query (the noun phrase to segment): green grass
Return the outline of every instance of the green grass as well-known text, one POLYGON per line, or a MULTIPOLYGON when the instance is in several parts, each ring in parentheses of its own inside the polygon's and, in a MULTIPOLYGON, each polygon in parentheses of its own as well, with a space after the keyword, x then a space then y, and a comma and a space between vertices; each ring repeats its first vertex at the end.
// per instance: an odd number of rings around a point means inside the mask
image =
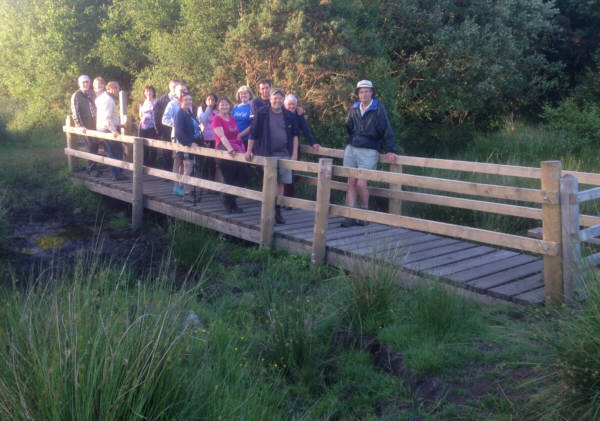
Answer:
MULTIPOLYGON (((84 256, 71 267, 54 268, 35 279, 22 279, 6 270, 0 293, 0 419, 77 419, 292 420, 535 419, 567 418, 574 402, 589 405, 577 415, 595 415, 597 311, 587 307, 571 311, 481 306, 430 283, 410 291, 401 286, 402 275, 386 265, 357 264, 353 275, 323 266, 312 270, 308 257, 260 248, 188 224, 156 218, 157 232, 171 247, 158 273, 139 273, 125 264, 84 256), (376 342, 407 370, 402 374, 375 364, 378 357, 370 346, 376 342), (429 396, 415 386, 415 379, 439 387, 440 393, 429 396), (560 335, 570 328, 573 334, 560 335)), ((5 143, 0 173, 7 215, 26 213, 34 200, 70 205, 71 215, 108 212, 107 204, 80 186, 72 187, 66 176, 61 137, 25 144, 5 143)), ((483 157, 486 148, 497 147, 488 160, 525 158, 530 154, 552 152, 534 129, 522 142, 515 134, 504 133, 502 138, 478 138, 470 157, 483 157)), ((108 217, 105 223, 115 229, 125 228, 125 217, 108 217)), ((573 159, 581 169, 591 169, 591 161, 573 159)))

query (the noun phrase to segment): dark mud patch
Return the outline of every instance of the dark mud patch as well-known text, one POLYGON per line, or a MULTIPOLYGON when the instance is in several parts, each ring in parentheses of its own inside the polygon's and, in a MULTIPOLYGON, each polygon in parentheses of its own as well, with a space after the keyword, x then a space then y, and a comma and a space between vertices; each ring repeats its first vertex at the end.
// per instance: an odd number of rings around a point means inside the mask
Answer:
POLYGON ((35 279, 42 274, 58 273, 74 266, 78 259, 92 257, 118 264, 127 263, 134 273, 157 272, 164 257, 168 250, 168 240, 163 233, 151 229, 138 232, 125 228, 116 229, 99 225, 93 218, 64 216, 40 221, 27 222, 22 218, 13 221, 11 232, 7 238, 2 255, 3 267, 13 275, 4 279, 12 282, 11 276, 25 281, 35 279))

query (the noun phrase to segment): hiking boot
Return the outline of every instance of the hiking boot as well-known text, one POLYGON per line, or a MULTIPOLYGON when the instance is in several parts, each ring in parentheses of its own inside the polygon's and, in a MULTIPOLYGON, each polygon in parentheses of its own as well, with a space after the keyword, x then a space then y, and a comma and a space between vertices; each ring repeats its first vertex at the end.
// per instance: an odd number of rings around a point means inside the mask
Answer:
POLYGON ((238 207, 237 202, 236 204, 236 199, 233 199, 232 207, 231 209, 232 213, 239 214, 244 212, 242 208, 238 207))
POLYGON ((127 180, 127 177, 125 175, 121 174, 113 176, 112 177, 112 181, 122 181, 127 180))
POLYGON ((356 220, 351 218, 344 218, 344 219, 340 225, 340 226, 345 228, 350 227, 357 225, 356 220))
POLYGON ((185 192, 183 186, 178 186, 174 187, 172 192, 174 195, 181 196, 185 196, 185 192))
POLYGON ((234 205, 233 201, 231 197, 227 195, 225 195, 222 197, 225 208, 225 210, 227 214, 231 214, 233 213, 234 205))
POLYGON ((355 220, 355 224, 359 226, 366 226, 370 223, 368 221, 362 220, 355 220))
POLYGON ((275 220, 276 224, 285 224, 286 222, 281 213, 281 209, 279 205, 277 206, 276 207, 275 220))

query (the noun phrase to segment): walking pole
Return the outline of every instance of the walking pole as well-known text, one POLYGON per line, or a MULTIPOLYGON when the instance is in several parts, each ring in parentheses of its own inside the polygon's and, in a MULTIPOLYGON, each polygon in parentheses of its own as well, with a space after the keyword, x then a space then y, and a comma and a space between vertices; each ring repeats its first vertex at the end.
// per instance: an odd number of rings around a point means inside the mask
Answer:
MULTIPOLYGON (((194 177, 196 177, 197 171, 197 157, 198 156, 194 155, 193 174, 194 177)), ((193 188, 193 203, 195 206, 197 202, 196 193, 196 185, 194 185, 193 188)))

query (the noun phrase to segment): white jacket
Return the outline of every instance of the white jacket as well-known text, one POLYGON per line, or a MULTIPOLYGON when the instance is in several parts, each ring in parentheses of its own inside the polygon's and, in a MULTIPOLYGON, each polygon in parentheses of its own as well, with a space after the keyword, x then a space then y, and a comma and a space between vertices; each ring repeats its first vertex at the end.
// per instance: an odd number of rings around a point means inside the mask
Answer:
POLYGON ((113 132, 118 131, 120 122, 115 99, 105 91, 95 99, 97 115, 96 113, 96 129, 99 131, 108 131, 113 132))

